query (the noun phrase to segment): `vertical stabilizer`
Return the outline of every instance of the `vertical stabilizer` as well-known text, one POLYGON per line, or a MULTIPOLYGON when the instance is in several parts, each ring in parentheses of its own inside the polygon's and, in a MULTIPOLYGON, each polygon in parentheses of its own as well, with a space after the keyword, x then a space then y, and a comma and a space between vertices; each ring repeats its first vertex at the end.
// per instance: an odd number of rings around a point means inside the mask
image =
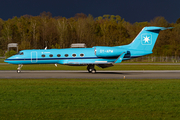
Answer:
POLYGON ((131 49, 139 50, 152 51, 152 50, 154 46, 160 31, 162 30, 171 29, 173 28, 171 27, 166 28, 162 27, 154 27, 150 26, 152 27, 144 27, 134 40, 129 45, 131 49))

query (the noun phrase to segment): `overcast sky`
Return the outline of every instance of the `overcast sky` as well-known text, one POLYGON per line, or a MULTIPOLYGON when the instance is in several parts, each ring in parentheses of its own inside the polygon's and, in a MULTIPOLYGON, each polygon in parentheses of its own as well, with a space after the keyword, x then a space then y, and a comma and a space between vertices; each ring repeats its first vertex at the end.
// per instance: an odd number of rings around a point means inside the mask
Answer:
POLYGON ((149 21, 158 16, 164 16, 167 21, 171 23, 174 22, 174 24, 179 17, 180 19, 180 0, 0 0, 0 17, 4 20, 10 19, 14 17, 15 16, 19 17, 26 14, 35 16, 40 15, 43 11, 50 12, 52 13, 53 17, 58 16, 60 16, 68 18, 73 17, 77 13, 83 13, 87 15, 90 14, 95 18, 99 16, 102 16, 106 14, 113 15, 118 15, 125 19, 127 21, 132 22, 130 23, 138 22, 149 21))

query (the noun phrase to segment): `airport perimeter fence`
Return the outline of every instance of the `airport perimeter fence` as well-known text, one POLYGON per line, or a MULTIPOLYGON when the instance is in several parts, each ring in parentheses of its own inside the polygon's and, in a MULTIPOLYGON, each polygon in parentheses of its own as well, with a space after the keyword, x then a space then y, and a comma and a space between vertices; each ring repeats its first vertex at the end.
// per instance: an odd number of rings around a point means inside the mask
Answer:
POLYGON ((167 62, 176 63, 180 62, 180 56, 144 56, 142 57, 137 58, 129 60, 127 61, 129 62, 167 62))

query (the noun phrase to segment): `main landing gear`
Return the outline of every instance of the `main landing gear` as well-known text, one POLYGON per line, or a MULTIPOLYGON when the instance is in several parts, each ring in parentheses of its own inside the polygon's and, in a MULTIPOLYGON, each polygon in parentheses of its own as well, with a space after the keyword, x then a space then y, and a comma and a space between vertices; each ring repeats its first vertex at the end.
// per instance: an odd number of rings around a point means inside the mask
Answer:
POLYGON ((96 69, 94 69, 94 65, 89 65, 88 64, 87 69, 89 73, 94 73, 92 74, 96 73, 96 69))
POLYGON ((22 66, 23 68, 23 64, 19 64, 17 69, 17 73, 20 73, 21 71, 22 66))

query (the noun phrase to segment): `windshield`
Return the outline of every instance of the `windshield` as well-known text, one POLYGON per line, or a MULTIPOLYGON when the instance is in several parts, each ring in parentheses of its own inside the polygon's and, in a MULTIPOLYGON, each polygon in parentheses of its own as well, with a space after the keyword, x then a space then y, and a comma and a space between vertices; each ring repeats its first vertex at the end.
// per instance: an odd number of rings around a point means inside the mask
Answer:
POLYGON ((19 52, 15 55, 23 55, 25 53, 21 52, 19 52))

